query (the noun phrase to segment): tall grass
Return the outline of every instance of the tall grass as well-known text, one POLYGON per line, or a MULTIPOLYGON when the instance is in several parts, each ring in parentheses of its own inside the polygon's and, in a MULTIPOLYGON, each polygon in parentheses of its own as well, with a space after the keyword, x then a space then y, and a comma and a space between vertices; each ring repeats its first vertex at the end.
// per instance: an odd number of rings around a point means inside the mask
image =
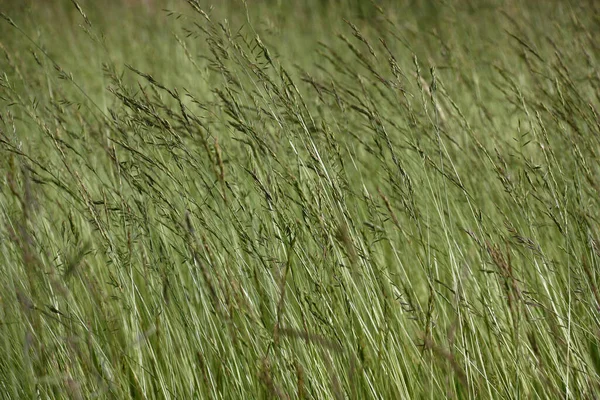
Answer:
POLYGON ((212 9, 195 0, 154 9, 118 4, 72 3, 5 8, 1 27, 0 158, 0 393, 3 398, 249 398, 594 398, 600 389, 599 282, 600 155, 598 5, 592 1, 568 5, 558 2, 418 2, 405 6, 343 2, 224 2, 212 9))

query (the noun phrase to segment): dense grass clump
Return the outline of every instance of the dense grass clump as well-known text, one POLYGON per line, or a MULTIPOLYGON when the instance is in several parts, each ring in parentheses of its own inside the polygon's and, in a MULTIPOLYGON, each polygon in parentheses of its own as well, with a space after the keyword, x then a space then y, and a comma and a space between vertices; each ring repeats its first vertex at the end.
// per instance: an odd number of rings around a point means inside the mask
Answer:
POLYGON ((344 0, 218 2, 214 9, 197 0, 159 4, 155 2, 15 2, 3 10, 0 31, 0 391, 2 398, 212 399, 299 398, 321 399, 480 398, 595 398, 600 391, 600 128, 600 9, 597 2, 466 1, 393 3, 344 0))

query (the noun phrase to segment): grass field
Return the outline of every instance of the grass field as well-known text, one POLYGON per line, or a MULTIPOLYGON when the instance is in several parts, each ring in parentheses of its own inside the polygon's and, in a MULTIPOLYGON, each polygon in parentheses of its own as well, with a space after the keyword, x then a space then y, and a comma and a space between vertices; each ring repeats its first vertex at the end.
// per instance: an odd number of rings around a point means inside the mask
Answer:
POLYGON ((353 0, 261 1, 177 1, 167 2, 14 1, 0 6, 0 399, 334 399, 549 398, 596 399, 600 388, 600 2, 578 2, 514 0, 379 2, 353 0))

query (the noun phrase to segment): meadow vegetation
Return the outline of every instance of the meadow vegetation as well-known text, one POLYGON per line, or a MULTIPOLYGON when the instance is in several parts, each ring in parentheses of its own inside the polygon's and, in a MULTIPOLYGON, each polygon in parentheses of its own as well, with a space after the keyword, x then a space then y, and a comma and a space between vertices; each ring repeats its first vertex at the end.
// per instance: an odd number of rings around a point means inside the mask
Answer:
POLYGON ((215 1, 131 2, 57 1, 3 1, 0 27, 0 397, 10 399, 194 399, 596 398, 600 390, 600 40, 600 3, 592 1, 459 0, 398 2, 343 0, 319 1, 215 1))

